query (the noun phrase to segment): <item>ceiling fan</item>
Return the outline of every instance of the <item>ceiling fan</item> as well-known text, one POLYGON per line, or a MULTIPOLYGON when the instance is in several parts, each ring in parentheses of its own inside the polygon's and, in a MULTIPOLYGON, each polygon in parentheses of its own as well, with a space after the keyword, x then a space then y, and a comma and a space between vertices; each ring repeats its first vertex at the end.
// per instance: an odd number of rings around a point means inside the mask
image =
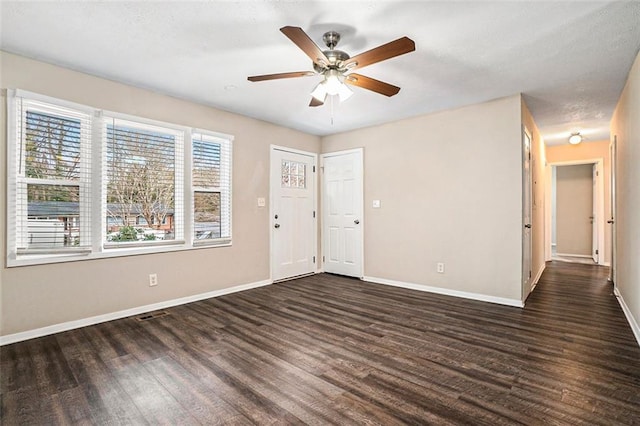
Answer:
POLYGON ((415 51, 415 42, 407 37, 403 37, 352 57, 346 53, 335 48, 340 40, 340 33, 333 31, 326 32, 323 36, 323 41, 329 50, 322 51, 300 27, 285 26, 279 30, 301 49, 313 62, 313 71, 302 71, 263 75, 248 77, 248 80, 253 82, 278 79, 322 75, 323 79, 311 93, 312 97, 309 106, 314 107, 323 105, 328 96, 338 96, 341 102, 347 99, 354 93, 346 85, 356 86, 382 94, 389 97, 398 93, 401 88, 351 71, 407 53, 415 51))

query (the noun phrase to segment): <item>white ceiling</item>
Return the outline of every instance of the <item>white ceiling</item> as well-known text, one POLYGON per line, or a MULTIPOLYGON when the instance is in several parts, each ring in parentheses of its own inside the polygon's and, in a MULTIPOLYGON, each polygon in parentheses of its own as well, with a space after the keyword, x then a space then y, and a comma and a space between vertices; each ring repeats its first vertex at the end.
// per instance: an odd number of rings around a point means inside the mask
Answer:
POLYGON ((313 1, 104 2, 15 2, 3 0, 0 4, 0 49, 249 116, 317 135, 325 135, 522 93, 548 145, 565 142, 571 132, 580 131, 590 140, 607 139, 610 118, 640 44, 640 2, 512 1, 495 2, 313 1), (319 80, 319 76, 251 83, 246 76, 284 72, 311 70, 311 60, 278 30, 287 25, 302 27, 320 47, 323 32, 337 29, 343 36, 338 47, 352 56, 405 35, 415 41, 417 51, 357 70, 362 74, 402 87, 400 94, 390 98, 356 87, 354 96, 332 109, 329 105, 309 109, 310 92, 319 80))

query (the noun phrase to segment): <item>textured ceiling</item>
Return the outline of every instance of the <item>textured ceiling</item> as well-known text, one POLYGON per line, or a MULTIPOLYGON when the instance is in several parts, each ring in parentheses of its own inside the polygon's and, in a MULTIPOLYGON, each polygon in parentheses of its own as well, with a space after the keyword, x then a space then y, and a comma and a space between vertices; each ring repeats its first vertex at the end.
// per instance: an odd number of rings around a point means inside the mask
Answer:
POLYGON ((522 92, 547 143, 564 143, 571 132, 580 131, 590 140, 607 139, 610 118, 640 44, 640 2, 516 1, 512 2, 298 1, 245 1, 171 2, 0 2, 0 49, 246 115, 318 135, 325 135, 490 100, 522 92), (312 69, 309 58, 278 30, 287 25, 302 27, 319 46, 325 30, 338 30, 343 36, 338 48, 353 55, 406 35, 415 41, 417 51, 357 70, 362 74, 402 87, 400 93, 391 99, 357 87, 354 96, 342 104, 309 109, 310 92, 319 80, 319 76, 251 83, 246 76, 312 69))

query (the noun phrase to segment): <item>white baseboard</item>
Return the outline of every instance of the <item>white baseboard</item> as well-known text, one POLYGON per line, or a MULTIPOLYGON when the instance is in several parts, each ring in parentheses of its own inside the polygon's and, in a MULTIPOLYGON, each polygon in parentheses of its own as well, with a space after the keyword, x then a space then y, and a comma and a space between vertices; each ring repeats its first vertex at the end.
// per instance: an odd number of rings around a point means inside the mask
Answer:
POLYGON ((531 282, 530 288, 528 294, 524 297, 525 301, 531 294, 535 289, 546 267, 546 262, 543 262, 536 275, 532 281, 531 282))
POLYGON ((561 257, 569 257, 588 258, 592 258, 592 255, 575 254, 567 253, 556 253, 556 256, 561 257))
POLYGON ((256 282, 239 285, 227 288, 180 298, 156 303, 91 317, 52 325, 23 332, 0 336, 0 346, 66 331, 122 318, 137 315, 148 312, 185 304, 197 301, 221 296, 273 284, 271 280, 264 280, 256 282))
POLYGON ((534 286, 535 287, 539 281, 546 267, 546 263, 543 262, 534 279, 532 283, 532 291, 534 286))
POLYGON ((466 292, 412 283, 398 281, 381 278, 365 276, 362 280, 369 282, 404 288, 409 289, 457 297, 487 302, 516 307, 523 307, 524 305, 520 300, 504 298, 475 293, 466 292))
POLYGON ((640 347, 640 327, 639 325, 633 316, 630 310, 626 304, 622 296, 619 292, 617 288, 614 288, 614 293, 631 327, 633 333, 640 347))

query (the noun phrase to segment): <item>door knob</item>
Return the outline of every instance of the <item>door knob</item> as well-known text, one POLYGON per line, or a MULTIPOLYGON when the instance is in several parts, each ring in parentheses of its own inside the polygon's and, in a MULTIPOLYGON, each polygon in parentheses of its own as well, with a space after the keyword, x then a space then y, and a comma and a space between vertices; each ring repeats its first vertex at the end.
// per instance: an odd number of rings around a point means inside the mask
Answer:
POLYGON ((524 227, 528 229, 529 229, 533 226, 530 224, 525 224, 524 227))
POLYGON ((613 224, 614 222, 614 220, 612 219, 610 220, 608 220, 607 223, 609 224, 613 224))
POLYGON ((360 223, 361 222, 357 219, 355 219, 354 221, 354 225, 355 223, 356 225, 360 223))
POLYGON ((274 226, 276 229, 280 227, 280 224, 276 223, 274 226))

